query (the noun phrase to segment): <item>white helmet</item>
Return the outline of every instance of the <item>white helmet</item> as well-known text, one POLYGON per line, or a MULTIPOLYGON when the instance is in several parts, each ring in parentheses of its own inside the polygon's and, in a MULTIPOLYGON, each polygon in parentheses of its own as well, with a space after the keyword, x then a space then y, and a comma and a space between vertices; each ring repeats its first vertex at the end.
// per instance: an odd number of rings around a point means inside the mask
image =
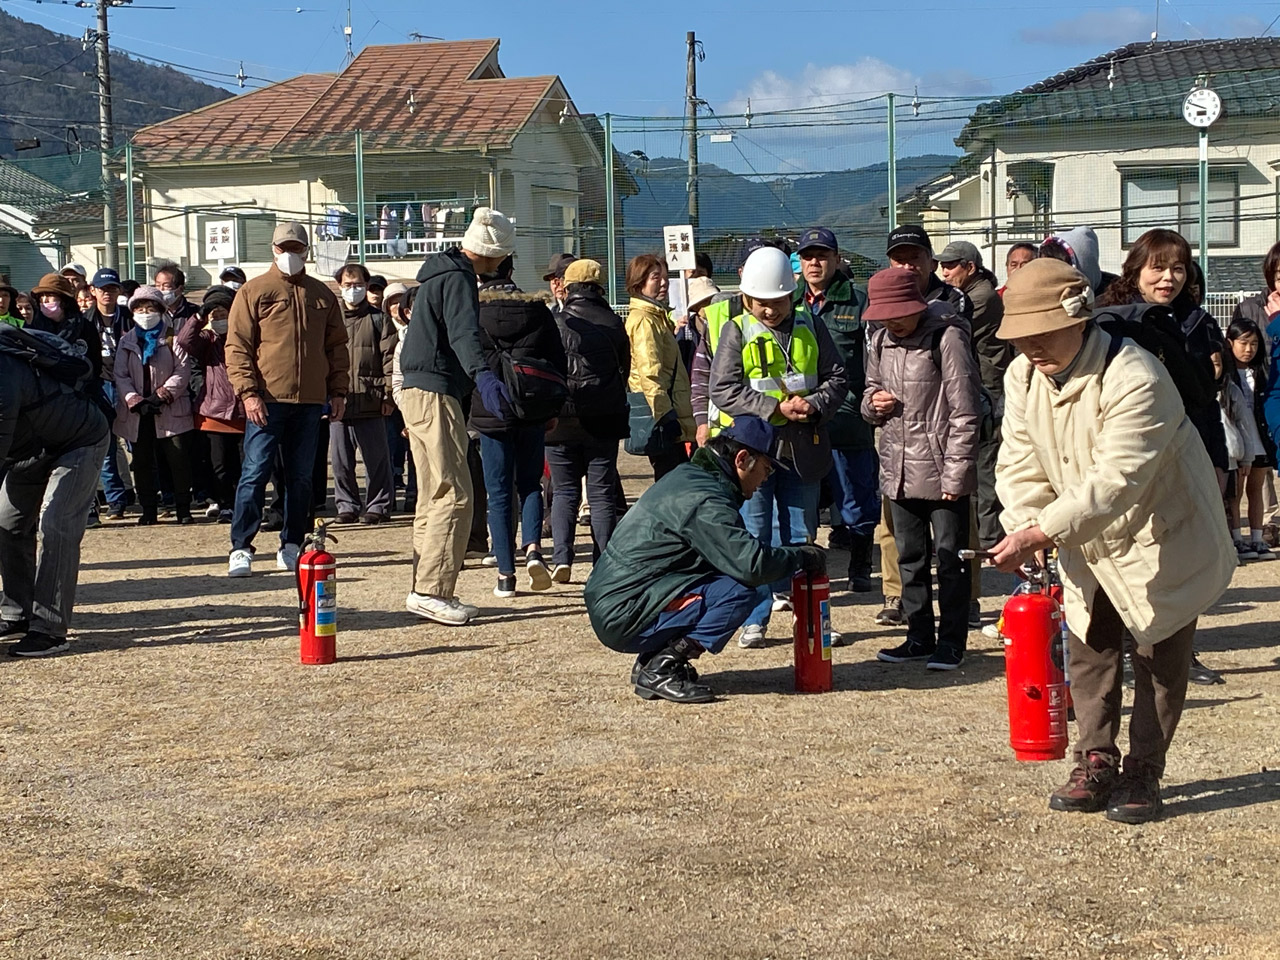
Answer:
POLYGON ((745 263, 741 273, 740 288, 741 292, 755 299, 769 300, 791 295, 797 287, 789 256, 775 247, 763 247, 750 254, 745 263))

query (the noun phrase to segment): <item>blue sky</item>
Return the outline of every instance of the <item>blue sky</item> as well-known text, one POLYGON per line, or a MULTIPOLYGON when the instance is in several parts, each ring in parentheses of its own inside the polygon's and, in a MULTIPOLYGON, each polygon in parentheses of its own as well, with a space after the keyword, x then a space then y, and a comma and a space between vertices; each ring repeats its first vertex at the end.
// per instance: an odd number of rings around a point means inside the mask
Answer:
MULTIPOLYGON (((1280 34, 1280 1, 1180 0, 1063 3, 1059 0, 914 0, 794 0, 791 5, 719 0, 703 3, 651 0, 646 4, 584 3, 537 0, 467 3, 420 0, 352 0, 355 46, 406 42, 411 31, 452 39, 493 36, 502 38, 501 62, 508 75, 559 73, 582 112, 667 115, 682 110, 685 31, 696 30, 707 54, 699 69, 699 93, 719 113, 736 112, 749 96, 756 111, 875 96, 891 89, 909 95, 978 96, 1008 92, 1125 43, 1148 39, 1158 14, 1161 39, 1257 35, 1268 27, 1280 34)), ((249 76, 277 81, 300 72, 340 69, 344 59, 345 0, 136 0, 138 8, 113 10, 111 36, 116 47, 205 71, 201 77, 230 85, 242 59, 249 76), (175 10, 141 9, 142 5, 173 5, 175 10)), ((93 21, 92 12, 52 0, 0 0, 7 12, 77 36, 93 21)))

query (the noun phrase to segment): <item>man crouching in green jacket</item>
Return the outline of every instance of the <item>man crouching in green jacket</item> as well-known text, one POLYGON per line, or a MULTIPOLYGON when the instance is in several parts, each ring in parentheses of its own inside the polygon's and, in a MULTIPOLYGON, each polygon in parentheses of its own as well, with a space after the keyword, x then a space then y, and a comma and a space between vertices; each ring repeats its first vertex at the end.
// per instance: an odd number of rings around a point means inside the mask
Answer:
POLYGON ((691 462, 678 467, 647 490, 621 521, 587 581, 584 595, 593 630, 608 648, 638 655, 631 674, 636 694, 645 699, 661 698, 680 703, 703 703, 714 698, 689 662, 706 650, 717 654, 737 631, 772 583, 802 569, 811 573, 825 573, 825 551, 813 545, 770 547, 759 542, 747 530, 738 511, 773 471, 774 430, 765 420, 742 415, 694 454, 691 462))

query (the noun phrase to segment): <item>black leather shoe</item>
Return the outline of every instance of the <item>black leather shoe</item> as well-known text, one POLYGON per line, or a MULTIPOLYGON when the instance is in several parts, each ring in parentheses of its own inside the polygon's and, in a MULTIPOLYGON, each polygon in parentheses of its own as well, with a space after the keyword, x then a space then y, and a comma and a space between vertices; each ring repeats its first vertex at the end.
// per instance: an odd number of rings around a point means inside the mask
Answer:
POLYGON ((1207 667, 1200 662, 1197 656, 1193 655, 1193 659, 1189 671, 1189 679, 1191 683, 1208 686, 1212 685, 1225 684, 1226 680, 1220 673, 1207 667))
POLYGON ((678 703, 704 703, 713 700, 714 696, 709 686, 685 679, 683 669, 688 667, 688 660, 670 647, 661 651, 641 668, 635 684, 635 694, 643 699, 650 700, 659 698, 678 703))
POLYGON ((1148 775, 1125 772, 1121 776, 1112 793, 1106 814, 1108 820, 1129 824, 1143 824, 1160 818, 1163 807, 1158 779, 1148 775))
MULTIPOLYGON (((648 653, 637 657, 631 671, 631 684, 636 684, 644 667, 656 654, 648 653)), ((686 661, 682 668, 682 679, 692 682, 696 682, 699 676, 695 667, 686 661)))

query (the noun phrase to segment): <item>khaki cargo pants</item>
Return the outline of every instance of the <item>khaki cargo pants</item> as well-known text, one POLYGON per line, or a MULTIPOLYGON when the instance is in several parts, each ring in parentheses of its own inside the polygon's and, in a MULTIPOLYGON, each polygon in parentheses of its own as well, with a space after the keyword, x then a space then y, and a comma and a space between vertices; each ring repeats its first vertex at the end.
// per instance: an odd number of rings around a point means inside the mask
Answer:
POLYGON ((404 388, 399 404, 408 433, 417 476, 418 495, 413 534, 413 589, 416 593, 448 600, 455 596, 458 575, 462 568, 472 519, 473 490, 467 459, 468 437, 460 403, 454 397, 414 388, 404 388))

